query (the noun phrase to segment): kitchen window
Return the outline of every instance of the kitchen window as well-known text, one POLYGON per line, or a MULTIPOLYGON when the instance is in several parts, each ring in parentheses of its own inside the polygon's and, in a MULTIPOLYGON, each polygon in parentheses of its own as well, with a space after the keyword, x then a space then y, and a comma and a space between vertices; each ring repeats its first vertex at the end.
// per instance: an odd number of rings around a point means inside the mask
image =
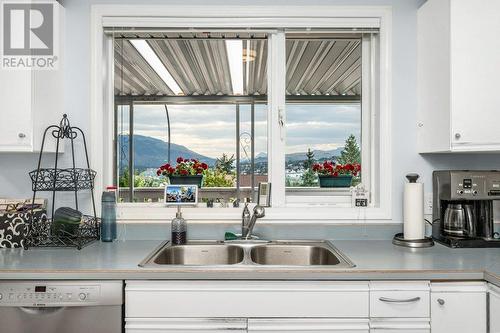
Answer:
MULTIPOLYGON (((390 144, 388 95, 390 10, 374 10, 380 19, 372 19, 367 8, 364 16, 350 22, 339 20, 307 20, 310 26, 300 27, 306 20, 297 19, 291 27, 284 26, 289 19, 278 20, 275 27, 237 29, 222 21, 219 27, 209 13, 205 22, 213 21, 208 29, 195 26, 187 27, 168 17, 161 18, 169 28, 127 28, 134 25, 132 18, 104 20, 102 30, 109 46, 107 52, 114 52, 114 118, 114 154, 111 178, 120 188, 120 200, 125 203, 156 203, 162 198, 159 190, 166 183, 140 177, 155 178, 154 165, 142 165, 138 142, 148 135, 172 147, 181 145, 215 165, 214 161, 225 155, 229 173, 233 176, 216 195, 206 193, 217 191, 202 186, 202 209, 208 201, 215 201, 217 207, 231 208, 235 200, 255 202, 257 185, 260 181, 270 181, 272 206, 266 216, 272 219, 382 219, 390 215, 390 193, 380 190, 390 184, 390 144), (359 163, 361 168, 352 181, 355 186, 333 189, 320 187, 316 176, 311 172, 310 164, 325 161, 359 163), (360 209, 352 205, 353 192, 362 193, 368 200, 368 208, 360 209), (219 119, 226 124, 223 130, 209 124, 219 119), (142 195, 157 186, 155 195, 142 195), (350 149, 350 156, 342 156, 348 145, 350 149), (155 61, 148 60, 147 52, 155 56, 155 61), (206 115, 197 117, 196 112, 206 115)), ((172 161, 162 149, 157 163, 172 161)), ((231 213, 222 216, 238 216, 231 213)))

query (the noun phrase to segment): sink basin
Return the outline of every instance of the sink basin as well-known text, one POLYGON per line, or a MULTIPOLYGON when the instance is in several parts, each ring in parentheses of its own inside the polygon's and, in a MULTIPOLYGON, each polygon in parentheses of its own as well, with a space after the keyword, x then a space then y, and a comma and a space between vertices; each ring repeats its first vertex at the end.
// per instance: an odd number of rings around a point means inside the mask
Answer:
POLYGON ((353 263, 339 251, 329 241, 272 241, 252 240, 246 241, 239 240, 226 242, 218 241, 192 241, 185 245, 173 245, 166 241, 139 264, 142 267, 194 266, 206 266, 229 267, 234 264, 238 269, 247 268, 271 269, 277 267, 289 266, 304 269, 316 267, 345 268, 355 267, 353 263))
POLYGON ((243 248, 234 245, 216 244, 193 244, 189 245, 180 245, 167 247, 162 250, 154 257, 153 262, 159 265, 230 265, 242 262, 244 257, 244 252, 243 248))
POLYGON ((322 246, 310 245, 303 245, 269 244, 271 245, 257 246, 252 248, 250 253, 252 261, 257 264, 266 265, 290 265, 294 266, 327 265, 337 265, 342 263, 332 251, 322 246))

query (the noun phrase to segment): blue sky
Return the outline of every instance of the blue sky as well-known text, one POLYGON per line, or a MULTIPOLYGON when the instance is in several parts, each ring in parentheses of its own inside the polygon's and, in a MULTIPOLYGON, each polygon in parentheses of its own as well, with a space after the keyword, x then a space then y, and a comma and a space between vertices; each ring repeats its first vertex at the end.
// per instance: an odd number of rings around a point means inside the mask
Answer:
MULTIPOLYGON (((289 104, 287 108, 287 153, 305 152, 309 148, 316 150, 330 150, 343 146, 346 138, 352 133, 356 136, 359 143, 361 120, 361 111, 359 105, 349 104, 342 105, 322 104, 305 105, 297 104, 289 104)), ((224 153, 235 154, 235 105, 169 105, 169 109, 172 131, 171 135, 173 143, 183 145, 196 152, 211 157, 219 157, 224 153)), ((145 135, 167 141, 165 109, 163 105, 135 105, 134 110, 135 134, 145 135)), ((256 133, 256 154, 266 151, 267 137, 266 105, 256 105, 255 125, 256 133)), ((250 132, 250 107, 247 105, 240 108, 241 132, 250 132)))

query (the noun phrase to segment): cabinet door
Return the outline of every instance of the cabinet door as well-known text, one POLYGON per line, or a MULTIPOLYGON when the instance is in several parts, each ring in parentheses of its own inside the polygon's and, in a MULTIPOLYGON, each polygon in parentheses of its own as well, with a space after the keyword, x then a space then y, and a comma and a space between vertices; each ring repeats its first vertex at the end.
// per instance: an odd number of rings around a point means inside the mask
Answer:
POLYGON ((286 333, 288 332, 299 333, 333 332, 338 333, 369 333, 369 328, 368 319, 345 319, 337 318, 333 319, 327 318, 308 319, 302 318, 278 318, 274 319, 248 319, 248 333, 286 333))
POLYGON ((462 289, 459 284, 449 288, 445 287, 438 291, 431 292, 431 328, 433 333, 447 333, 451 332, 456 333, 487 333, 487 316, 486 309, 487 305, 485 284, 479 283, 476 285, 463 285, 462 289))
POLYGON ((451 105, 451 125, 452 130, 451 135, 452 149, 469 151, 492 150, 500 150, 500 133, 497 120, 500 109, 500 95, 498 91, 498 73, 500 73, 500 40, 497 35, 500 30, 500 1, 496 0, 455 0, 450 1, 451 9, 451 105))
POLYGON ((125 333, 149 333, 151 332, 174 333, 243 333, 247 332, 247 320, 240 318, 155 318, 126 318, 125 322, 125 333))
POLYGON ((32 82, 31 78, 32 72, 29 70, 0 70, 0 151, 30 151, 32 148, 32 120, 31 107, 32 103, 31 98, 31 86, 32 82))
POLYGON ((234 318, 250 317, 255 318, 369 318, 369 305, 368 282, 348 281, 316 281, 312 283, 308 281, 127 281, 125 290, 126 304, 126 317, 150 317, 163 318, 167 317, 234 318), (215 304, 218 306, 207 306, 207 304, 215 304))
POLYGON ((490 329, 490 333, 500 333, 500 288, 490 285, 489 292, 489 316, 490 324, 489 322, 490 329))

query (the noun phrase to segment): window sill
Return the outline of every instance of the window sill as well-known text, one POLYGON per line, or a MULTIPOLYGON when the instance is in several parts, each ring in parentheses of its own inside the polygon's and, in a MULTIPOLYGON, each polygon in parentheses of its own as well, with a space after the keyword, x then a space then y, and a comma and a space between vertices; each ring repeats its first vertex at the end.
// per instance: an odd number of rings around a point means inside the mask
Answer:
MULTIPOLYGON (((266 216, 261 221, 268 223, 286 223, 292 221, 299 221, 317 223, 334 223, 348 224, 387 221, 391 221, 391 213, 389 209, 375 207, 359 208, 332 206, 321 206, 304 205, 293 207, 272 207, 266 208, 266 216)), ((175 207, 167 207, 163 204, 157 203, 146 203, 142 204, 126 203, 120 203, 117 207, 117 217, 120 221, 133 222, 142 222, 169 221, 174 217, 177 210, 175 207)), ((236 208, 231 207, 227 208, 205 208, 183 207, 182 211, 185 218, 191 221, 223 222, 228 221, 239 221, 241 218, 242 207, 236 208)))

